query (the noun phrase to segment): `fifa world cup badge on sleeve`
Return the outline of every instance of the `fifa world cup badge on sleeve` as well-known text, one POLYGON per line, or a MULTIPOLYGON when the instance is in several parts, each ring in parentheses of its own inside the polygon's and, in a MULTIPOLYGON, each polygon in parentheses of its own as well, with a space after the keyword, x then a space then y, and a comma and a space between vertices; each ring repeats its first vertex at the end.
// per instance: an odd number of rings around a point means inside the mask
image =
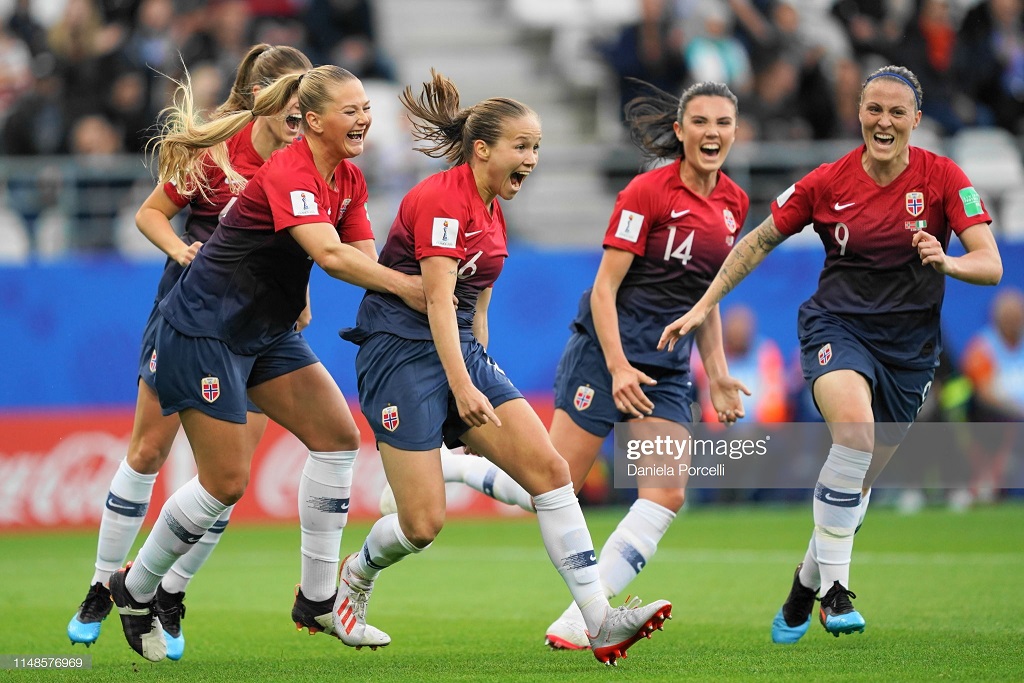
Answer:
POLYGON ((399 425, 400 421, 397 406, 389 405, 382 409, 382 425, 389 431, 393 432, 399 425))
POLYGON ((584 411, 591 406, 594 395, 594 391, 592 387, 580 385, 578 388, 574 398, 574 405, 578 411, 584 411))
POLYGON ((827 365, 830 361, 832 357, 832 353, 831 344, 829 343, 819 349, 818 354, 818 359, 819 365, 823 366, 827 365))
POLYGON ((212 403, 218 399, 220 395, 220 389, 219 378, 215 377, 204 377, 201 382, 201 392, 204 399, 207 403, 212 403))

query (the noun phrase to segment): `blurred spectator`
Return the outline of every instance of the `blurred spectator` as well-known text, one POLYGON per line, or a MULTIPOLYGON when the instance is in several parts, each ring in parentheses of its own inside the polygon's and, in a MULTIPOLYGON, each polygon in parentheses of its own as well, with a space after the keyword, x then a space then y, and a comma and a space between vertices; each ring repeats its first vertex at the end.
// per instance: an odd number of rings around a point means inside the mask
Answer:
POLYGON ((114 246, 113 221, 132 184, 132 179, 120 174, 110 172, 116 160, 115 156, 123 151, 120 131, 105 117, 98 114, 83 116, 74 123, 70 135, 70 147, 79 165, 77 178, 75 178, 72 225, 72 243, 75 247, 88 250, 109 249, 114 246))
POLYGON ((198 29, 187 38, 181 48, 182 58, 186 65, 194 65, 204 63, 215 65, 221 73, 224 83, 229 84, 233 82, 236 68, 253 42, 252 15, 246 0, 221 0, 200 8, 193 20, 198 29))
POLYGON ((859 118, 859 113, 861 86, 864 76, 860 63, 856 60, 842 60, 836 65, 834 81, 835 107, 835 124, 832 131, 834 137, 843 138, 861 138, 861 126, 859 118))
POLYGON ((10 32, 20 38, 29 49, 33 56, 37 56, 47 50, 47 41, 46 32, 44 28, 31 13, 32 0, 16 0, 15 5, 7 22, 7 27, 10 32))
POLYGON ((135 154, 143 152, 151 134, 155 116, 147 104, 146 79, 141 73, 134 71, 126 71, 113 80, 104 113, 118 128, 122 137, 122 146, 125 152, 135 154))
POLYGON ((130 111, 132 115, 152 119, 166 105, 165 90, 168 75, 177 75, 181 67, 174 28, 176 19, 173 0, 142 0, 139 7, 137 20, 124 43, 122 53, 126 68, 142 77, 140 81, 130 77, 115 83, 121 92, 111 93, 108 99, 111 106, 123 113, 130 111), (141 85, 142 93, 136 92, 141 85))
POLYGON ((830 12, 843 24, 855 56, 862 64, 877 61, 884 63, 900 63, 894 56, 894 51, 904 39, 902 35, 904 27, 910 19, 916 4, 920 4, 918 0, 836 0, 830 12))
POLYGON ((61 79, 56 71, 56 60, 48 53, 35 58, 31 88, 14 105, 3 124, 3 152, 8 155, 47 155, 66 153, 65 138, 67 126, 63 100, 63 87, 61 79))
POLYGON ((17 98, 31 87, 33 80, 31 70, 32 56, 28 46, 5 26, 0 26, 0 123, 17 98))
POLYGON ((726 83, 741 100, 751 91, 752 73, 750 61, 745 46, 732 33, 733 16, 728 6, 716 0, 704 0, 696 10, 695 31, 687 40, 683 51, 688 71, 694 81, 713 81, 726 83))
MULTIPOLYGON (((919 80, 925 95, 922 105, 923 114, 935 120, 947 135, 955 133, 964 126, 964 116, 960 113, 964 106, 953 65, 957 39, 957 27, 953 19, 950 0, 920 0, 918 10, 908 23, 901 45, 892 49, 893 62, 903 65, 912 70, 919 80)), ((970 119, 974 114, 968 113, 970 119)))
POLYGON ((303 18, 309 37, 309 55, 314 64, 331 63, 347 69, 361 79, 379 79, 392 81, 396 79, 395 67, 378 44, 373 4, 368 0, 310 0, 303 18))
MULTIPOLYGON (((960 28, 957 57, 957 78, 968 95, 985 108, 993 123, 1017 134, 1022 132, 1021 120, 1024 115, 1024 0, 986 0, 968 12, 960 28)), ((978 124, 988 123, 983 113, 979 118, 978 124)))
POLYGON ((670 93, 679 93, 688 75, 683 56, 684 35, 681 28, 675 23, 670 3, 665 0, 640 0, 641 17, 638 23, 625 26, 611 42, 598 45, 597 49, 618 78, 617 86, 620 98, 619 115, 623 113, 624 105, 641 93, 628 79, 633 78, 641 79, 670 93))
POLYGON ((741 102, 741 115, 745 126, 753 129, 753 139, 764 141, 782 141, 800 139, 809 139, 814 136, 811 124, 800 112, 800 68, 787 58, 780 56, 761 66, 754 79, 753 92, 741 102))

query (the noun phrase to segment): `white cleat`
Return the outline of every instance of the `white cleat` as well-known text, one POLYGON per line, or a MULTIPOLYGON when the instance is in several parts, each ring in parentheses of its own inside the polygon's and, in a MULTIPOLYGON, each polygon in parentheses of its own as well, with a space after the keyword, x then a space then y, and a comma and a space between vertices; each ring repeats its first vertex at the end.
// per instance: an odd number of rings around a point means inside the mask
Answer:
POLYGON ((548 627, 545 637, 545 644, 553 650, 580 650, 591 649, 590 641, 587 635, 585 622, 579 608, 575 603, 571 603, 561 616, 548 627))
POLYGON ((664 600, 659 600, 643 606, 639 598, 635 597, 625 605, 609 610, 596 636, 588 636, 595 658, 607 665, 617 665, 617 658, 626 658, 626 650, 640 638, 649 638, 654 630, 662 630, 664 621, 671 618, 671 604, 664 600))
POLYGON ((373 650, 389 645, 392 640, 388 634, 366 623, 366 613, 372 587, 364 590, 355 585, 356 581, 349 568, 349 563, 356 554, 352 554, 345 558, 342 564, 339 587, 332 614, 335 635, 346 645, 359 649, 366 646, 373 650))
POLYGON ((380 496, 379 503, 379 510, 381 515, 385 516, 389 514, 394 514, 398 512, 397 504, 392 487, 386 482, 383 490, 380 496))

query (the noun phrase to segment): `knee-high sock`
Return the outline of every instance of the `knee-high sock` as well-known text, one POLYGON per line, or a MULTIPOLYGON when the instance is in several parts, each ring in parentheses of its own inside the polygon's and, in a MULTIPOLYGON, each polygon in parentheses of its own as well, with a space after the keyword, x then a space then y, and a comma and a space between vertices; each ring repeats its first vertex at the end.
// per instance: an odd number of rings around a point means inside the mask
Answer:
POLYGON ((871 453, 834 444, 819 475, 813 502, 815 552, 821 575, 821 593, 827 592, 837 580, 845 587, 849 587, 849 569, 852 553, 854 534, 860 519, 863 481, 871 461, 871 453))
POLYGON ((343 530, 347 522, 351 484, 357 450, 334 452, 310 452, 303 469, 299 487, 298 498, 301 533, 301 590, 309 600, 320 601, 332 597, 336 591, 340 550, 343 530))
POLYGON ((605 593, 609 598, 622 592, 646 565, 657 551, 658 544, 676 516, 671 510, 649 500, 639 499, 634 502, 629 511, 609 537, 599 554, 598 569, 605 593))
POLYGON ((227 508, 207 531, 200 540, 193 545, 183 556, 178 559, 161 581, 162 588, 168 593, 181 593, 185 592, 190 581, 208 559, 219 542, 228 524, 233 506, 227 508))
MULTIPOLYGON (((805 587, 817 590, 821 585, 821 574, 816 555, 815 536, 813 532, 799 573, 799 580, 805 587)), ((871 488, 862 495, 858 516, 858 522, 855 533, 859 530, 865 518, 871 495, 871 488)))
POLYGON ((173 564, 193 546, 219 518, 228 507, 215 498, 200 485, 198 477, 194 477, 174 493, 165 504, 153 529, 140 550, 127 577, 126 586, 129 592, 137 601, 149 602, 155 594, 157 585, 173 564))
POLYGON ((534 501, 542 538, 550 559, 561 575, 582 613, 588 632, 596 634, 608 611, 609 605, 600 580, 593 543, 581 509, 571 483, 560 488, 535 496, 534 501))
POLYGON ((503 503, 518 506, 529 512, 534 512, 532 498, 527 491, 496 465, 485 458, 481 457, 454 454, 443 447, 441 458, 443 475, 446 483, 462 483, 503 503))
POLYGON ((91 583, 107 583, 111 574, 123 566, 145 518, 157 475, 138 473, 130 467, 126 458, 120 464, 112 479, 102 514, 98 540, 94 575, 91 583))
POLYGON ((349 569, 355 576, 359 588, 367 589, 382 570, 400 561, 406 557, 426 549, 430 544, 421 548, 414 545, 405 535, 400 526, 397 514, 389 514, 379 519, 372 527, 359 553, 351 560, 349 569))

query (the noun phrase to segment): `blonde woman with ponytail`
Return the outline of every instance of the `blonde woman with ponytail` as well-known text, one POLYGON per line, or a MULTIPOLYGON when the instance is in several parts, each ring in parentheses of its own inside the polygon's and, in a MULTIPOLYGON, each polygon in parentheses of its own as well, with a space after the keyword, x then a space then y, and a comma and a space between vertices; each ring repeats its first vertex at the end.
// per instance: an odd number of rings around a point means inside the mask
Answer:
MULTIPOLYGON (((155 322, 158 316, 156 306, 216 227, 217 217, 272 152, 289 144, 299 132, 298 110, 256 118, 245 112, 247 125, 216 147, 217 153, 194 155, 174 140, 182 137, 177 131, 195 121, 188 88, 182 88, 181 110, 172 109, 165 130, 165 145, 156 140, 160 152, 159 183, 136 214, 137 228, 168 256, 143 336, 138 377, 138 394, 133 427, 127 455, 114 475, 102 513, 95 568, 89 591, 66 629, 71 642, 90 645, 99 638, 101 625, 112 606, 107 585, 110 575, 122 566, 143 523, 158 472, 168 456, 180 423, 176 415, 162 416, 154 384, 155 322), (188 205, 190 210, 183 234, 179 236, 169 221, 188 205)), ((304 54, 290 46, 253 45, 239 66, 229 98, 217 109, 216 116, 252 109, 255 94, 285 73, 303 73, 312 66, 304 54)), ((162 626, 167 634, 168 658, 178 660, 185 651, 181 623, 185 587, 213 551, 228 521, 228 509, 211 532, 171 569, 155 596, 162 626)), ((267 417, 250 405, 248 428, 251 442, 256 445, 265 430, 267 417)))
MULTIPOLYGON (((249 400, 303 443, 310 452, 299 485, 303 578, 291 616, 298 626, 334 634, 329 610, 333 604, 342 532, 346 521, 353 466, 361 436, 338 386, 294 326, 306 303, 310 272, 314 262, 333 277, 361 286, 391 293, 419 310, 426 310, 421 280, 383 267, 353 244, 372 240, 365 178, 349 160, 360 154, 371 122, 370 106, 361 82, 347 70, 323 65, 308 71, 283 75, 257 94, 251 110, 227 114, 214 122, 185 128, 181 134, 186 148, 209 148, 231 137, 252 118, 283 112, 297 99, 304 135, 269 158, 220 216, 219 225, 159 305, 152 368, 163 415, 178 414, 196 460, 198 475, 170 496, 135 560, 111 576, 110 589, 129 645, 144 658, 157 662, 166 656, 166 643, 154 601, 158 586, 173 564, 214 526, 246 490, 255 443, 246 424, 249 400)), ((349 645, 387 645, 370 634, 359 633, 349 645)), ((174 144, 178 138, 165 137, 161 144, 174 144)))

